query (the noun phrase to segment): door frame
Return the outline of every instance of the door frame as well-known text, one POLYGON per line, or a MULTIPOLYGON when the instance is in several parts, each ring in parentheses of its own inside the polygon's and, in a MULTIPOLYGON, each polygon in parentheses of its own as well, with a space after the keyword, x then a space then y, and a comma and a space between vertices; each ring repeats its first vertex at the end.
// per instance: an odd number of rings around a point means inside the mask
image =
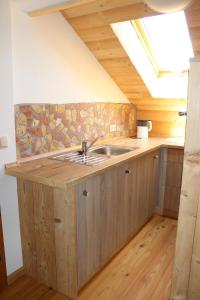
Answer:
POLYGON ((4 246, 3 231, 2 226, 1 213, 1 209, 0 212, 0 293, 7 285, 7 277, 6 266, 5 255, 4 246))

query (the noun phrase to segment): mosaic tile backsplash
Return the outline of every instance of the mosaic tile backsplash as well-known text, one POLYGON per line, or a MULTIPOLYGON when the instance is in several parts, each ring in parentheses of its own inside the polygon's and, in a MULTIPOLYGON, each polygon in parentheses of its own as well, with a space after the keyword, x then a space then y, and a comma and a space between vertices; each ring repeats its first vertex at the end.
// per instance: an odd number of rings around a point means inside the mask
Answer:
POLYGON ((17 154, 17 158, 23 158, 72 146, 81 144, 82 139, 91 140, 100 135, 105 135, 105 137, 120 136, 134 136, 136 129, 136 116, 134 104, 102 103, 79 103, 77 104, 23 104, 15 105, 16 134, 17 154), (110 125, 115 124, 117 130, 114 132, 110 132, 110 125))

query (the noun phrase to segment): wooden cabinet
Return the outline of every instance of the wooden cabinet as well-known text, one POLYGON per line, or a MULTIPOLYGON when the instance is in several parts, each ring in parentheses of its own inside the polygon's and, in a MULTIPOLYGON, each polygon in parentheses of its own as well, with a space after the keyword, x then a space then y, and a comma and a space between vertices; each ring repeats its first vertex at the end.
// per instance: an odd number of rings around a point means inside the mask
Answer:
POLYGON ((154 210, 156 201, 158 184, 158 177, 159 157, 159 153, 157 150, 138 159, 137 174, 137 191, 138 205, 139 205, 137 217, 138 219, 138 224, 141 226, 151 217, 154 210))
POLYGON ((136 214, 138 205, 137 200, 136 187, 137 181, 136 183, 137 175, 137 160, 133 160, 121 166, 118 170, 118 177, 117 181, 118 191, 118 196, 117 225, 118 223, 117 230, 117 246, 119 247, 125 244, 130 237, 137 231, 137 221, 136 214))
POLYGON ((78 261, 78 287, 80 288, 86 281, 86 279, 91 277, 94 273, 98 271, 101 265, 100 250, 101 246, 100 242, 101 228, 101 217, 100 213, 101 207, 101 176, 96 176, 78 185, 76 189, 77 199, 77 254, 79 258, 78 261))
POLYGON ((80 288, 132 237, 148 220, 152 215, 154 210, 156 197, 159 160, 159 156, 157 151, 147 154, 140 158, 132 160, 120 166, 112 168, 101 175, 92 178, 76 186, 77 204, 77 234, 78 268, 78 288, 80 288))
POLYGON ((129 207, 129 198, 125 187, 128 187, 127 180, 126 166, 121 166, 119 167, 114 167, 101 175, 93 177, 76 186, 77 208, 77 231, 78 265, 78 287, 80 288, 107 262, 127 239, 130 230, 129 225, 130 216, 129 207))
POLYGON ((167 152, 167 158, 164 164, 166 164, 165 171, 166 172, 164 185, 165 187, 164 198, 163 213, 164 215, 169 217, 178 218, 178 214, 180 201, 180 195, 182 178, 183 160, 183 156, 184 154, 182 149, 168 149, 167 152))
POLYGON ((18 178, 18 188, 20 219, 24 267, 27 274, 35 278, 39 281, 76 300, 79 291, 91 278, 95 274, 125 245, 148 220, 153 215, 156 197, 159 158, 157 150, 139 157, 128 160, 124 163, 113 166, 95 176, 86 179, 74 184, 70 183, 61 188, 47 185, 18 178))

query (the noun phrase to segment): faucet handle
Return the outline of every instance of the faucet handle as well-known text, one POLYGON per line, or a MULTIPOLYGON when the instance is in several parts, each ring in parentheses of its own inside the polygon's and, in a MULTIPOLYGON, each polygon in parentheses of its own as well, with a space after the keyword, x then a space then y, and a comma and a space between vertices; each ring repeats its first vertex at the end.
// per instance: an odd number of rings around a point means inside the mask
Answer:
POLYGON ((83 141, 82 142, 82 151, 86 156, 87 150, 87 141, 85 140, 83 141))

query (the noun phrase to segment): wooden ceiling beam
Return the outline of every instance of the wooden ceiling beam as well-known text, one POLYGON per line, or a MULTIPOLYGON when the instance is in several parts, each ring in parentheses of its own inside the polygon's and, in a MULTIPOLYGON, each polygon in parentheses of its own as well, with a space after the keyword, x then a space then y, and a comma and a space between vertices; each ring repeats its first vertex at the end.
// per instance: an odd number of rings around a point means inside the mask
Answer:
POLYGON ((114 8, 106 11, 102 12, 103 17, 106 23, 107 24, 111 24, 116 22, 129 21, 127 20, 137 19, 150 16, 158 15, 159 13, 156 12, 151 9, 145 4, 141 2, 139 3, 137 3, 121 7, 114 8))
POLYGON ((135 100, 135 104, 137 105, 137 104, 149 106, 147 105, 154 105, 156 106, 161 105, 184 106, 187 104, 187 100, 185 99, 170 99, 154 98, 148 98, 137 101, 139 100, 135 100))
POLYGON ((103 12, 109 10, 116 9, 114 8, 119 8, 130 5, 143 2, 143 0, 101 0, 97 0, 92 3, 85 4, 81 4, 80 6, 66 9, 66 17, 69 18, 73 18, 91 14, 99 12, 103 12))
POLYGON ((140 120, 148 120, 160 122, 176 122, 179 117, 178 112, 176 111, 164 111, 167 112, 163 114, 163 111, 146 110, 144 111, 137 111, 137 119, 140 120))
POLYGON ((133 102, 135 101, 131 101, 131 100, 129 101, 134 103, 132 104, 136 104, 135 105, 138 111, 150 111, 148 110, 153 111, 173 111, 177 112, 179 111, 179 107, 172 105, 163 105, 161 102, 160 105, 138 105, 133 102))
POLYGON ((66 19, 75 29, 79 31, 80 30, 92 28, 96 27, 109 26, 113 23, 131 20, 149 16, 157 15, 159 13, 157 13, 149 8, 143 3, 138 3, 134 4, 115 8, 103 11, 99 11, 91 14, 85 15, 78 17, 70 18, 68 15, 68 11, 67 9, 62 11, 61 12, 66 19))
POLYGON ((46 7, 28 12, 28 16, 35 17, 49 14, 65 10, 67 10, 68 16, 69 18, 76 17, 93 13, 101 11, 109 10, 110 9, 124 6, 137 3, 140 2, 144 2, 141 0, 90 0, 70 0, 60 4, 46 7))

